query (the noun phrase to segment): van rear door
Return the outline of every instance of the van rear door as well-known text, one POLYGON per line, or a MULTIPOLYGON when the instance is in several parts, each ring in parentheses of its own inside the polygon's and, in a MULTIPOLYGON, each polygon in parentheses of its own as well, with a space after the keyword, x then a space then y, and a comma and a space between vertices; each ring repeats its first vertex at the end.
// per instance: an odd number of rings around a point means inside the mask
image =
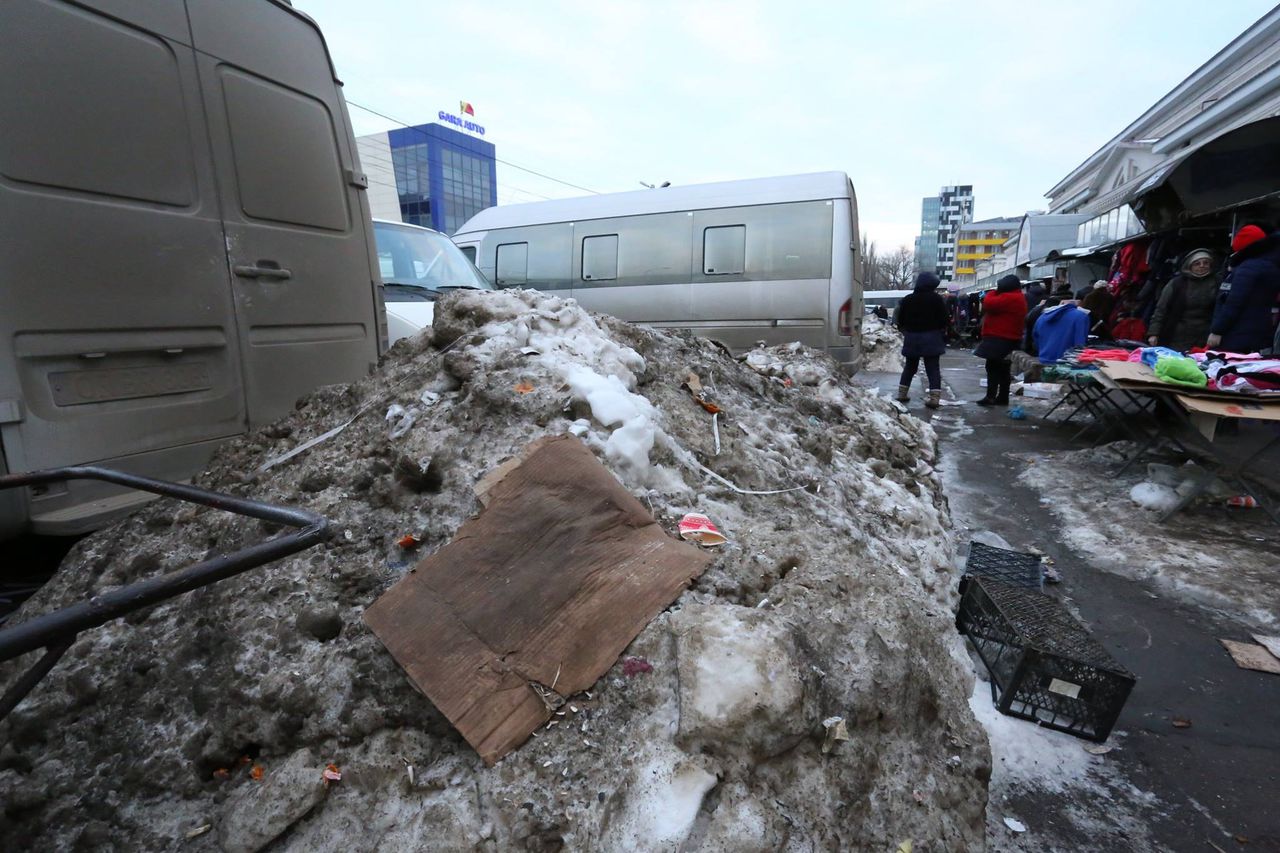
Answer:
MULTIPOLYGON (((224 241, 186 16, 181 3, 67 2, 63 0, 5 0, 0 42, 0 260, 0 435, 9 471, 25 471, 59 465, 106 461, 118 468, 163 477, 200 468, 217 439, 242 432, 246 418, 224 241)), ((30 511, 38 530, 78 533, 84 514, 108 509, 84 506, 97 484, 75 482, 33 494, 30 511)))
POLYGON ((375 365, 379 349, 377 289, 370 219, 354 157, 355 147, 345 109, 320 31, 306 16, 262 0, 187 0, 225 221, 227 253, 240 328, 250 425, 262 424, 289 412, 296 398, 323 384, 359 379, 375 365))

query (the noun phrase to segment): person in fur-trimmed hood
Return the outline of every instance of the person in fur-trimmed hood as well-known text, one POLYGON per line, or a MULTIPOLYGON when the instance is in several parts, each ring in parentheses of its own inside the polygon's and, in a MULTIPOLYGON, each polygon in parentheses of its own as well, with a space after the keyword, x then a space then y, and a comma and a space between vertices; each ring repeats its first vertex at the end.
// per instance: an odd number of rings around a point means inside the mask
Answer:
POLYGON ((1161 291, 1152 318, 1147 341, 1152 346, 1160 345, 1183 352, 1203 345, 1208 337, 1215 308, 1220 280, 1213 273, 1213 256, 1207 249, 1196 249, 1186 254, 1179 272, 1161 291))
POLYGON ((1280 232, 1269 235, 1257 225, 1249 225, 1239 229, 1232 242, 1233 254, 1229 260, 1230 271, 1221 284, 1206 347, 1240 353, 1249 353, 1268 348, 1273 340, 1272 310, 1280 293, 1280 232))

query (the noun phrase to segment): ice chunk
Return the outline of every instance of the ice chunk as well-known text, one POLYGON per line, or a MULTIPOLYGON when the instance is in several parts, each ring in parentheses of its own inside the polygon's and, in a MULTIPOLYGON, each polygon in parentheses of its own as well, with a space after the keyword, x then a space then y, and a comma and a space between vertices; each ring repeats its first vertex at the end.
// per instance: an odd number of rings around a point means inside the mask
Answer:
POLYGON ((676 750, 664 749, 646 766, 639 767, 633 785, 628 788, 622 818, 612 829, 616 837, 609 839, 604 849, 639 850, 675 850, 687 838, 700 809, 704 797, 717 783, 717 777, 686 758, 677 758, 680 754, 676 750))
POLYGON ((564 376, 575 398, 585 401, 590 406, 594 419, 605 426, 614 426, 641 418, 650 419, 653 415, 653 407, 646 399, 630 392, 620 379, 615 375, 603 376, 588 368, 574 365, 566 371, 564 376))
POLYGON ((1168 486, 1150 482, 1142 482, 1133 486, 1130 492, 1130 499, 1137 505, 1149 510, 1164 512, 1171 510, 1179 503, 1180 497, 1176 490, 1168 486))
POLYGON ((773 754, 790 746, 810 728, 804 709, 805 688, 794 640, 788 627, 777 613, 731 605, 688 605, 673 617, 672 624, 676 635, 681 702, 680 737, 742 744, 762 755, 773 754))

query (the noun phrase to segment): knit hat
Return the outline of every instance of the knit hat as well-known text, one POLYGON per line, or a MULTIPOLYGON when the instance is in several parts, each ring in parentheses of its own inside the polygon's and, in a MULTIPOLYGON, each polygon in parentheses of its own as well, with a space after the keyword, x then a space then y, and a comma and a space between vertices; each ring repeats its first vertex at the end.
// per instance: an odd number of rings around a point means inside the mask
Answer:
POLYGON ((1238 230, 1232 241, 1231 246, 1233 252, 1240 252, 1248 246, 1266 238, 1266 234, 1263 229, 1255 225, 1247 225, 1238 230))
POLYGON ((915 280, 915 290, 932 290, 937 288, 940 284, 940 280, 938 276, 933 273, 925 271, 918 274, 915 280))
POLYGON ((1095 290, 1104 289, 1108 286, 1106 280, 1096 280, 1091 287, 1095 290))
POLYGON ((1021 288, 1021 281, 1017 275, 1010 273, 1000 278, 997 283, 997 288, 998 292, 1007 292, 1021 288))
POLYGON ((1212 255, 1208 250, 1202 249, 1197 249, 1188 253, 1184 259, 1180 269, 1183 274, 1191 275, 1191 267, 1194 262, 1201 260, 1207 260, 1212 261, 1212 255))

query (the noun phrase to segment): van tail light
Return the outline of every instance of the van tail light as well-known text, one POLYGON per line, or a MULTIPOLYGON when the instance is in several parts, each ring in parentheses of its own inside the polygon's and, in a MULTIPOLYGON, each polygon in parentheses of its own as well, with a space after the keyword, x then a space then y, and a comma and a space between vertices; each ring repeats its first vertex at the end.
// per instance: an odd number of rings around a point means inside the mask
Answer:
POLYGON ((839 310, 838 317, 838 333, 843 336, 851 336, 853 332, 851 320, 851 316, 853 305, 851 298, 844 302, 839 310))

